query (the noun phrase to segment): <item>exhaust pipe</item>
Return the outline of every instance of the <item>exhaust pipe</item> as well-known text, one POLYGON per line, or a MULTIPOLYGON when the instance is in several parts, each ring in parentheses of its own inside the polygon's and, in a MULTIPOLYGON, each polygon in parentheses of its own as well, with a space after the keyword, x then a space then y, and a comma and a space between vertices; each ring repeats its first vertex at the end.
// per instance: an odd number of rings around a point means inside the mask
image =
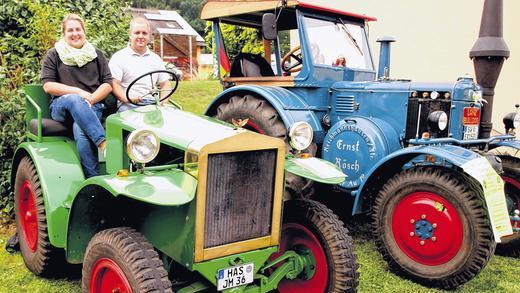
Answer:
POLYGON ((391 37, 383 37, 376 40, 381 44, 379 61, 378 74, 378 79, 388 79, 390 74, 390 53, 391 43, 396 41, 395 40, 395 39, 391 37))
POLYGON ((468 56, 473 60, 477 83, 483 88, 483 97, 488 103, 482 106, 479 138, 489 138, 492 127, 491 121, 494 95, 494 90, 504 61, 511 55, 507 45, 502 37, 503 35, 503 0, 485 0, 482 16, 480 29, 478 38, 468 56))

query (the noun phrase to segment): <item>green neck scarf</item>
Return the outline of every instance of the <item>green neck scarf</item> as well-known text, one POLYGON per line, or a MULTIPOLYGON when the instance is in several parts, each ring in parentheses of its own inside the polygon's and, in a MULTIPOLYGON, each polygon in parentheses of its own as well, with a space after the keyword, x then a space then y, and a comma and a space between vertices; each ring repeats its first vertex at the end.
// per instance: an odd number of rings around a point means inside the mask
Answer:
POLYGON ((93 60, 97 57, 96 51, 93 45, 86 40, 82 48, 78 49, 71 46, 66 43, 65 40, 62 39, 56 43, 55 47, 61 61, 65 64, 69 66, 76 66, 81 67, 93 60))

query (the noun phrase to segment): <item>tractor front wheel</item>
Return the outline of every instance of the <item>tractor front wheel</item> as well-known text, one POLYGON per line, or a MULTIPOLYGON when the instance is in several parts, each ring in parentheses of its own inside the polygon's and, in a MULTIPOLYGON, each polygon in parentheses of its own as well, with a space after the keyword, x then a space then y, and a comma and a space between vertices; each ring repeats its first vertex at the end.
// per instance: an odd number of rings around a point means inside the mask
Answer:
POLYGON ((89 243, 87 248, 83 265, 82 280, 82 286, 83 292, 99 293, 108 292, 119 292, 123 293, 138 292, 172 292, 171 283, 160 259, 153 247, 141 234, 130 228, 114 228, 101 231, 94 236, 89 243))
POLYGON ((449 289, 454 288, 470 280, 484 268, 495 250, 495 243, 483 195, 479 187, 474 186, 461 175, 449 170, 419 167, 406 170, 396 175, 385 184, 375 200, 373 208, 373 231, 377 247, 392 270, 428 285, 449 289))
POLYGON ((47 277, 54 277, 62 275, 63 267, 66 263, 63 251, 51 245, 48 232, 44 202, 40 181, 37 171, 30 157, 23 157, 17 167, 14 188, 14 202, 15 216, 21 254, 28 269, 36 275, 47 277))
MULTIPOLYGON (((250 95, 243 96, 234 96, 230 98, 228 102, 220 105, 217 109, 216 118, 220 120, 225 121, 258 133, 285 140, 287 152, 291 150, 288 140, 287 129, 275 109, 264 100, 250 95)), ((309 198, 314 192, 312 181, 289 173, 286 176, 286 197, 291 198, 309 198)), ((314 156, 317 148, 313 142, 310 147, 305 151, 314 156)))
POLYGON ((284 203, 284 215, 279 253, 275 257, 281 255, 288 250, 302 251, 307 250, 312 253, 315 261, 315 272, 313 276, 300 276, 292 280, 283 280, 278 287, 278 291, 282 293, 303 292, 355 292, 359 281, 358 264, 354 249, 353 241, 344 225, 334 213, 322 204, 315 201, 297 199, 299 200, 290 200, 284 203))

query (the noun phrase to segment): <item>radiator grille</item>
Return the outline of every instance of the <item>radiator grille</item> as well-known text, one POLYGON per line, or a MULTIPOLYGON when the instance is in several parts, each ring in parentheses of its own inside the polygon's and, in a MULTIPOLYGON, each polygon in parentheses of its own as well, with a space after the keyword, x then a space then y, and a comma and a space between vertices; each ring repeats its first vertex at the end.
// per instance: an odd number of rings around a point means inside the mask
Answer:
POLYGON ((277 149, 241 152, 218 154, 210 154, 208 158, 208 166, 206 203, 204 248, 208 248, 236 242, 270 235, 273 203, 277 149))
POLYGON ((355 110, 355 101, 353 96, 337 96, 336 99, 336 111, 338 112, 349 113, 353 113, 355 110))

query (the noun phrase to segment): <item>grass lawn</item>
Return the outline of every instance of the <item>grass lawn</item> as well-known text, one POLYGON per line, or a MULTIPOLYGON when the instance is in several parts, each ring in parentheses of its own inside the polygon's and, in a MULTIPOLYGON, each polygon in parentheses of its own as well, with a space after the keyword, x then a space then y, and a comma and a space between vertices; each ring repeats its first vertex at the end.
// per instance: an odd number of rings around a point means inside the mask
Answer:
MULTIPOLYGON (((427 288, 391 273, 367 235, 371 229, 362 218, 342 218, 348 225, 354 237, 360 268, 361 277, 360 281, 359 292, 440 292, 444 291, 427 288)), ((13 233, 13 226, 0 227, 0 293, 7 292, 11 293, 18 292, 80 292, 79 280, 47 280, 33 276, 25 267, 20 254, 9 255, 3 248, 8 237, 13 233)), ((477 277, 454 292, 520 292, 520 260, 518 259, 494 256, 489 264, 477 277)), ((217 81, 199 81, 189 82, 185 81, 180 84, 178 92, 173 95, 173 99, 182 105, 187 110, 202 113, 209 102, 221 89, 217 81)))

